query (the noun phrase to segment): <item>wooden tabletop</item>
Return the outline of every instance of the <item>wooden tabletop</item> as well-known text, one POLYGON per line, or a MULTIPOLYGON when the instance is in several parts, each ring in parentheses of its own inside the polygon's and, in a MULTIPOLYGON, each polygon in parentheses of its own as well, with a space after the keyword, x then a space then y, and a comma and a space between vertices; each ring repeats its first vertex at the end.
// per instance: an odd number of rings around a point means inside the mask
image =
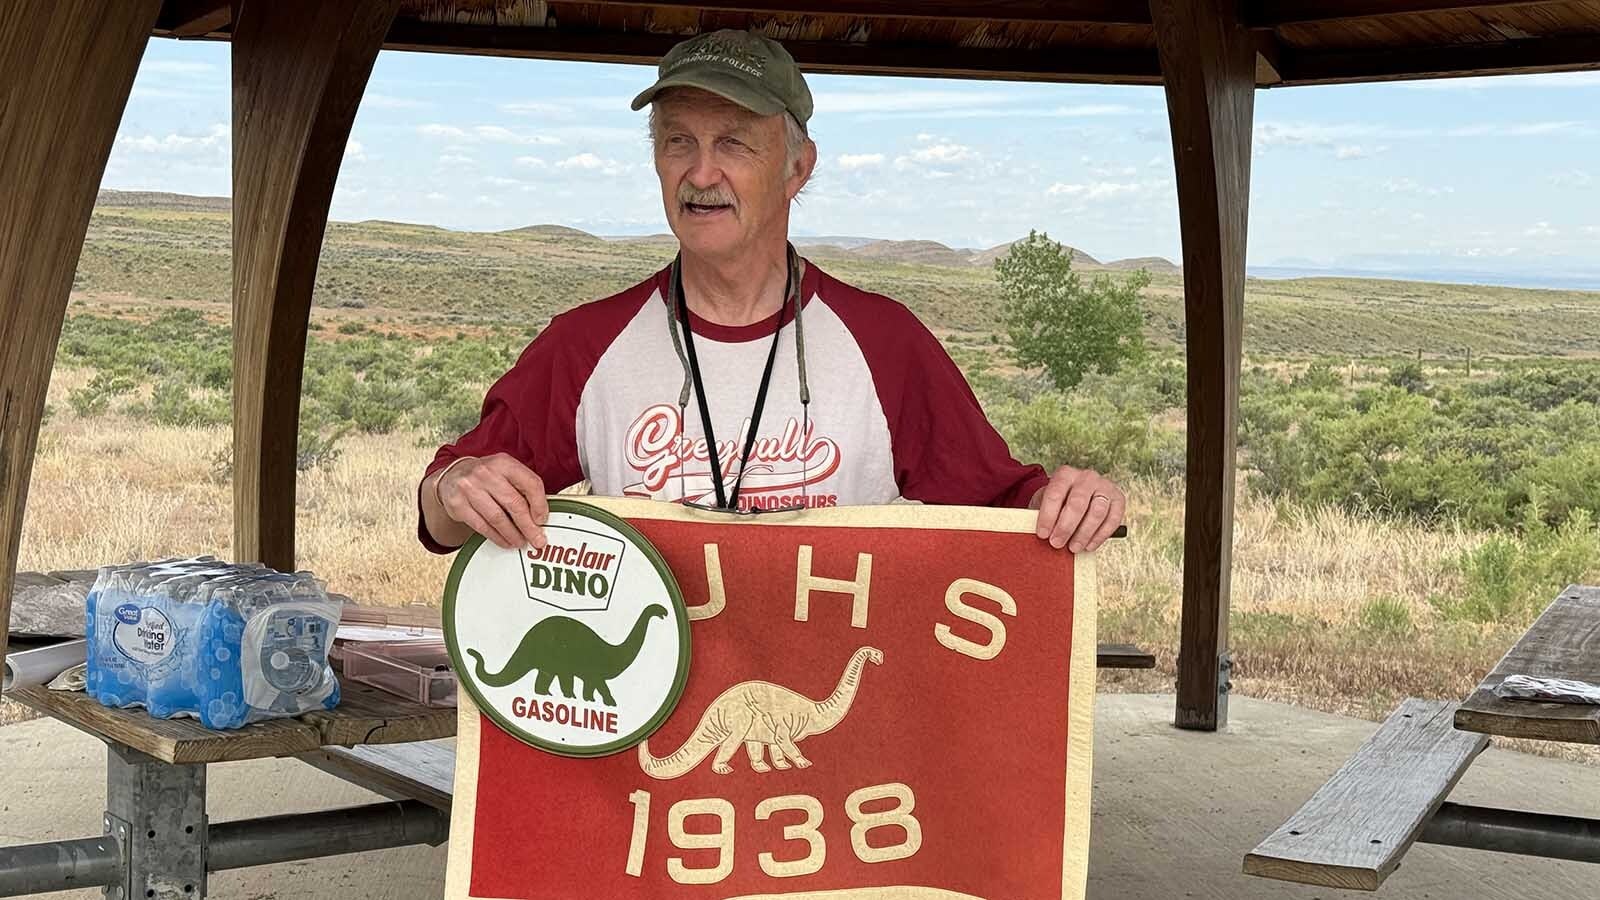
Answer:
POLYGON ((1600 685, 1600 587, 1574 586, 1565 589, 1509 651, 1456 712, 1454 722, 1458 729, 1502 736, 1600 745, 1600 706, 1550 703, 1502 699, 1492 692, 1507 677, 1514 674, 1575 680, 1600 685))
POLYGON ((454 736, 458 716, 454 708, 429 708, 348 679, 341 679, 341 703, 333 710, 310 712, 296 718, 271 720, 228 731, 206 729, 194 719, 153 719, 142 708, 118 709, 107 708, 81 692, 50 691, 38 686, 8 693, 8 697, 105 740, 118 742, 169 763, 207 763, 298 755, 327 746, 351 746, 422 741, 454 736))

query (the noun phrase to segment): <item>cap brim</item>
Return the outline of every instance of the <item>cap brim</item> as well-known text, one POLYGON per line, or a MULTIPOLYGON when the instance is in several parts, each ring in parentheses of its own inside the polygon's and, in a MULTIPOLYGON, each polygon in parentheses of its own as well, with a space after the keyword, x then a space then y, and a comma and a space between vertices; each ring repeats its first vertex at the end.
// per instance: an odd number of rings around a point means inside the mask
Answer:
POLYGON ((630 107, 635 111, 650 103, 661 91, 675 87, 690 87, 708 91, 763 116, 774 115, 784 111, 787 107, 776 95, 746 80, 723 72, 699 70, 679 73, 662 78, 634 98, 630 107))

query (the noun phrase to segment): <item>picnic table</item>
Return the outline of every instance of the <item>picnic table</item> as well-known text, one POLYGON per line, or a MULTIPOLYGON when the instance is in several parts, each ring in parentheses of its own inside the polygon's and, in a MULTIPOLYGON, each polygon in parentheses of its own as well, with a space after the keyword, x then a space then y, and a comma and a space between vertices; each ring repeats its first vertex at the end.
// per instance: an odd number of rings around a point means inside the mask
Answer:
POLYGON ((1564 589, 1462 703, 1408 699, 1311 799, 1243 859, 1245 873, 1322 886, 1376 890, 1395 869, 1415 841, 1491 851, 1600 863, 1600 820, 1524 810, 1488 808, 1448 802, 1445 798, 1492 736, 1600 745, 1600 706, 1501 698, 1494 690, 1512 674, 1600 684, 1600 587, 1574 585, 1564 589))
POLYGON ((294 756, 367 785, 371 782, 354 775, 362 758, 349 753, 376 745, 429 746, 412 743, 447 738, 455 733, 456 710, 426 707, 343 678, 339 706, 226 731, 210 730, 189 719, 153 719, 141 709, 108 709, 84 694, 29 687, 6 696, 101 739, 107 746, 106 808, 102 836, 0 848, 0 897, 105 884, 109 898, 204 898, 207 872, 420 843, 437 845, 448 837, 448 815, 426 800, 415 798, 301 815, 267 817, 222 823, 210 822, 206 810, 206 768, 211 763, 294 756), (346 759, 344 771, 329 768, 330 759, 346 759))
MULTIPOLYGON (((107 746, 106 806, 101 836, 0 848, 0 897, 104 885, 111 900, 190 900, 206 896, 207 872, 421 843, 437 845, 448 837, 448 801, 456 709, 428 707, 340 677, 341 701, 335 708, 252 724, 236 730, 210 730, 191 719, 156 719, 141 709, 109 709, 84 693, 32 687, 10 692, 6 697, 101 739, 107 746), (206 810, 206 771, 209 764, 290 756, 376 791, 394 801, 306 814, 211 823, 206 810)), ((82 603, 94 571, 19 574, 13 596, 12 627, 23 635, 69 637, 82 634, 82 603)))

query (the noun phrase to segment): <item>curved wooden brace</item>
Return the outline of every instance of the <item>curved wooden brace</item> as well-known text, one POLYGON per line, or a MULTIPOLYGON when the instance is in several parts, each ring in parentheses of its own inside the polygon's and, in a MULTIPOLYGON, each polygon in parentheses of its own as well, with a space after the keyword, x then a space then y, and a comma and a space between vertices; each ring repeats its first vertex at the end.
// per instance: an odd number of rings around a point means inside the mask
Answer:
POLYGON ((103 171, 149 34, 161 5, 160 0, 59 0, 49 3, 0 0, 0 661, 5 656, 11 595, 34 453, 50 375, 72 281, 103 171))
POLYGON ((234 557, 288 570, 294 567, 296 448, 305 343, 313 286, 335 180, 361 96, 400 0, 242 0, 236 11, 232 36, 233 126, 234 557))
POLYGON ((1256 52, 1249 31, 1238 21, 1236 5, 1208 0, 1150 0, 1171 125, 1182 236, 1185 297, 1188 409, 1184 576, 1176 726, 1212 731, 1227 722, 1227 649, 1236 434, 1256 52))

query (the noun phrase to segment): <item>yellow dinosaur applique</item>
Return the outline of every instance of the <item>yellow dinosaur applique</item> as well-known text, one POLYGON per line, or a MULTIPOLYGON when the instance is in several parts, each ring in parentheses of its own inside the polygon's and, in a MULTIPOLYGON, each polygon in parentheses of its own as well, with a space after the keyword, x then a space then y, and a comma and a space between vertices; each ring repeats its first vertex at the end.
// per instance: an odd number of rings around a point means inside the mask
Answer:
POLYGON ((812 764, 798 749, 797 741, 834 728, 851 708, 866 663, 882 664, 884 654, 871 646, 858 649, 850 658, 833 694, 818 702, 787 688, 764 681, 746 681, 728 688, 709 705, 693 733, 678 750, 663 759, 650 755, 648 740, 639 745, 639 761, 645 774, 663 780, 684 776, 715 749, 711 770, 721 775, 733 772, 729 762, 742 743, 745 748, 753 771, 765 773, 772 769, 805 768, 812 764), (770 766, 764 759, 764 752, 772 758, 770 766))

